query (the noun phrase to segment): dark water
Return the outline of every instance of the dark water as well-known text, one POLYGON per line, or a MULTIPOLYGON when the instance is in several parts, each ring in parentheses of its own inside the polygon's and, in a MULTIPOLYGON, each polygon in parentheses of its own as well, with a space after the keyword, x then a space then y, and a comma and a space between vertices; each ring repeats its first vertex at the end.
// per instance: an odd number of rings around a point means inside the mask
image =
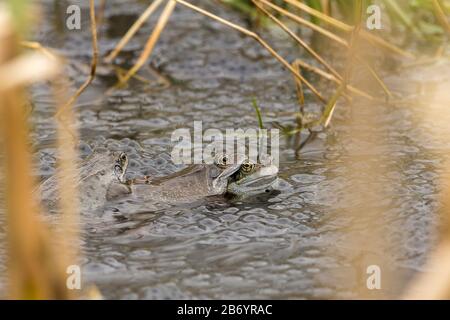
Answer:
MULTIPOLYGON (((305 149, 300 160, 295 159, 294 152, 283 139, 280 150, 280 192, 240 201, 218 199, 186 206, 165 206, 152 210, 109 207, 98 214, 82 213, 83 281, 95 283, 106 298, 132 299, 143 298, 308 298, 357 297, 357 288, 365 282, 365 267, 350 260, 349 248, 345 246, 351 221, 336 214, 336 209, 359 203, 342 203, 348 186, 345 169, 347 141, 342 138, 345 132, 344 121, 348 115, 344 106, 337 111, 331 128, 305 149)), ((251 103, 254 96, 259 100, 266 124, 276 120, 283 124, 292 123, 292 113, 298 109, 292 76, 254 41, 178 5, 153 53, 150 65, 146 64, 140 75, 154 80, 148 85, 133 79, 128 87, 104 97, 103 93, 115 81, 107 67, 100 67, 97 78, 77 105, 84 154, 89 154, 97 144, 128 152, 131 158, 130 173, 162 176, 180 169, 170 161, 173 144, 169 141, 173 130, 180 127, 191 127, 194 120, 201 120, 204 128, 256 128, 257 123, 251 103), (172 84, 163 89, 155 80, 156 70, 172 84)), ((449 147, 432 145, 427 126, 415 118, 415 106, 380 106, 379 130, 387 140, 386 157, 380 178, 393 197, 380 204, 379 224, 387 227, 387 248, 379 248, 378 255, 388 254, 391 267, 401 280, 384 294, 396 293, 413 272, 420 271, 435 237, 437 181, 443 156, 449 147)), ((45 45, 56 48, 71 59, 67 73, 75 85, 81 84, 87 74, 91 50, 86 5, 83 0, 82 31, 69 31, 64 28, 65 1, 42 1, 42 7, 45 19, 34 37, 45 45)), ((34 129, 33 139, 39 161, 38 175, 44 178, 54 173, 55 155, 54 148, 55 124, 50 117, 54 112, 52 102, 45 87, 37 87, 33 92, 35 104, 33 112, 34 129)), ((105 55, 145 7, 145 1, 107 1, 107 8, 99 36, 100 54, 105 55)), ((127 66, 137 57, 155 21, 153 17, 125 49, 117 62, 127 66)), ((264 30, 265 35, 289 61, 299 52, 278 30, 264 30)), ((196 1, 201 5, 234 22, 246 25, 245 19, 237 13, 215 2, 196 1)), ((307 96, 308 110, 317 112, 318 106, 311 96, 307 96)), ((355 227, 358 233, 369 232, 375 226, 362 224, 355 227)), ((364 164, 356 161, 353 168, 364 173, 364 164)))

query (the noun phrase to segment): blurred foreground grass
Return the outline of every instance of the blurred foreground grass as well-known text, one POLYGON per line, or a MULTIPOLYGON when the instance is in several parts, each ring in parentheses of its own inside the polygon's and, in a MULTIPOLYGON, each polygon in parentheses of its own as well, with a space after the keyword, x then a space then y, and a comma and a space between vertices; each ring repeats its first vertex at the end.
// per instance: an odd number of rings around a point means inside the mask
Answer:
MULTIPOLYGON (((76 187, 69 179, 70 175, 61 174, 59 181, 59 188, 61 195, 60 205, 64 213, 59 233, 52 232, 42 219, 43 210, 39 200, 33 192, 36 186, 33 174, 32 152, 29 139, 29 103, 26 92, 30 84, 50 80, 55 90, 56 103, 65 102, 66 98, 58 99, 58 92, 67 92, 62 71, 63 61, 57 57, 40 52, 24 52, 21 45, 23 38, 31 27, 31 22, 27 17, 32 10, 32 4, 27 1, 9 1, 6 5, 1 3, 0 10, 0 111, 2 156, 5 188, 5 202, 3 206, 6 212, 8 251, 8 297, 15 299, 67 299, 75 296, 66 285, 66 267, 78 261, 71 245, 77 242, 77 231, 73 232, 78 216, 76 187)), ((68 107, 57 121, 59 138, 58 149, 60 156, 58 172, 75 169, 77 140, 73 130, 74 118, 68 107)))

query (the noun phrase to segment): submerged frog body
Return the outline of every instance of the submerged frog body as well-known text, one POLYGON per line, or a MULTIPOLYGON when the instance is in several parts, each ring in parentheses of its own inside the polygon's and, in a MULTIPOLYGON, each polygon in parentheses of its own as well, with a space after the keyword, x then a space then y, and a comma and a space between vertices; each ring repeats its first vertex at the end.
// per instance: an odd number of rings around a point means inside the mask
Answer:
POLYGON ((209 196, 222 195, 226 193, 229 178, 239 170, 242 161, 238 160, 236 164, 229 164, 226 156, 221 156, 216 158, 213 164, 198 164, 189 166, 182 170, 170 175, 160 178, 145 180, 136 179, 130 183, 131 192, 136 197, 145 201, 172 202, 188 202, 209 196))
MULTIPOLYGON (((92 211, 103 206, 110 200, 125 197, 130 194, 141 202, 148 203, 162 202, 167 203, 181 203, 190 202, 210 196, 223 195, 227 193, 240 196, 250 195, 273 189, 276 183, 278 169, 270 163, 260 164, 254 164, 239 156, 236 163, 229 163, 227 156, 217 157, 213 164, 203 164, 193 165, 173 174, 160 178, 151 179, 145 178, 126 181, 124 177, 128 164, 128 156, 124 153, 117 153, 105 152, 103 153, 95 153, 83 162, 78 173, 73 173, 73 182, 79 186, 81 208, 81 212, 92 211)), ((51 177, 40 185, 38 189, 42 199, 52 208, 56 206, 59 198, 57 190, 57 177, 51 177)))
POLYGON ((233 164, 227 164, 228 156, 217 158, 214 164, 203 164, 190 166, 174 174, 158 179, 147 181, 146 183, 136 182, 130 185, 131 191, 133 195, 146 201, 187 202, 209 196, 229 194, 236 195, 241 197, 271 190, 276 186, 278 169, 270 162, 254 164, 242 157, 238 157, 237 162, 233 164))
MULTIPOLYGON (((94 210, 104 205, 107 201, 123 195, 129 193, 130 189, 124 182, 124 177, 128 163, 128 158, 125 153, 104 151, 105 152, 93 152, 93 154, 81 163, 77 172, 63 173, 71 175, 71 179, 73 183, 77 184, 79 192, 81 211, 84 212, 94 210)), ((57 207, 59 200, 57 177, 56 175, 46 180, 38 187, 36 191, 47 206, 51 210, 57 207)))

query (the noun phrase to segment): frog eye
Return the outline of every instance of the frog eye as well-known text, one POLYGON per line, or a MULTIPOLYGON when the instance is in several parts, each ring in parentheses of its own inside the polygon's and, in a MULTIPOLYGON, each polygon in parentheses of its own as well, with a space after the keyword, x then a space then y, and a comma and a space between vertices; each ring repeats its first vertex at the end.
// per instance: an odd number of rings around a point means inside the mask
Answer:
POLYGON ((222 155, 221 162, 223 165, 226 165, 228 161, 228 157, 229 156, 225 155, 223 157, 222 155))
POLYGON ((222 167, 227 165, 229 160, 229 159, 227 155, 219 155, 216 159, 216 163, 217 165, 222 167))
POLYGON ((244 162, 241 167, 242 171, 246 173, 250 172, 254 169, 255 165, 254 163, 248 162, 244 162))
POLYGON ((121 153, 120 156, 120 160, 122 161, 126 161, 127 159, 127 155, 125 153, 121 153))

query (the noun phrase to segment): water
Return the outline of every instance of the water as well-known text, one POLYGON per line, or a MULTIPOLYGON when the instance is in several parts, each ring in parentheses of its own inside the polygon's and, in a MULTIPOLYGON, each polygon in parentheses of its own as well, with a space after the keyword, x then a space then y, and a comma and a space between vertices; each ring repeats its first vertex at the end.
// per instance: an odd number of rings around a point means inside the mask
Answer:
MULTIPOLYGON (((236 201, 219 198, 183 206, 160 205, 155 208, 111 205, 96 214, 82 213, 83 281, 96 284, 105 298, 132 299, 236 298, 310 298, 355 297, 359 286, 364 283, 365 269, 349 259, 346 243, 351 221, 334 213, 338 208, 361 205, 364 199, 355 199, 354 203, 342 203, 349 183, 345 178, 345 150, 351 143, 343 139, 347 112, 342 108, 337 110, 331 129, 306 148, 299 161, 283 139, 280 150, 280 189, 277 193, 236 201)), ((259 100, 265 122, 293 123, 291 113, 298 109, 292 76, 253 40, 178 5, 152 56, 150 67, 147 63, 139 75, 155 80, 155 69, 172 83, 165 89, 153 81, 149 86, 133 79, 127 88, 116 91, 108 97, 102 94, 115 81, 107 69, 100 67, 98 76, 77 104, 83 152, 87 156, 97 144, 127 152, 131 158, 130 175, 143 174, 161 176, 180 170, 169 160, 173 145, 169 140, 174 129, 193 125, 193 120, 201 120, 204 128, 256 128, 257 122, 251 103, 254 96, 259 100)), ((386 227, 391 266, 400 277, 398 286, 402 286, 412 273, 421 270, 435 238, 437 182, 446 146, 438 150, 430 146, 430 138, 423 134, 427 129, 414 115, 414 107, 380 106, 380 129, 387 142, 387 162, 383 163, 382 175, 376 183, 384 182, 396 195, 380 205, 380 224, 386 227)), ((75 85, 82 84, 88 71, 90 44, 86 2, 83 6, 82 31, 64 30, 63 20, 66 2, 45 0, 41 3, 45 19, 36 34, 36 39, 48 46, 57 48, 71 60, 67 73, 75 85)), ((51 100, 44 86, 34 88, 33 139, 39 164, 36 174, 43 179, 54 173, 55 155, 55 124, 50 117, 54 112, 51 100)), ((128 27, 146 7, 143 1, 107 1, 107 8, 99 36, 101 56, 111 50, 128 27)), ((154 23, 153 17, 125 49, 118 61, 127 65, 137 57, 154 23)), ((277 30, 263 32, 290 61, 299 53, 277 30)), ((196 2, 233 22, 246 25, 245 18, 225 6, 196 2)), ((363 235, 375 226, 362 224, 350 227, 363 235)), ((317 112, 318 106, 312 96, 307 96, 308 110, 317 112)), ((363 171, 366 164, 355 161, 355 169, 363 171)), ((383 254, 384 247, 374 254, 383 254)))

